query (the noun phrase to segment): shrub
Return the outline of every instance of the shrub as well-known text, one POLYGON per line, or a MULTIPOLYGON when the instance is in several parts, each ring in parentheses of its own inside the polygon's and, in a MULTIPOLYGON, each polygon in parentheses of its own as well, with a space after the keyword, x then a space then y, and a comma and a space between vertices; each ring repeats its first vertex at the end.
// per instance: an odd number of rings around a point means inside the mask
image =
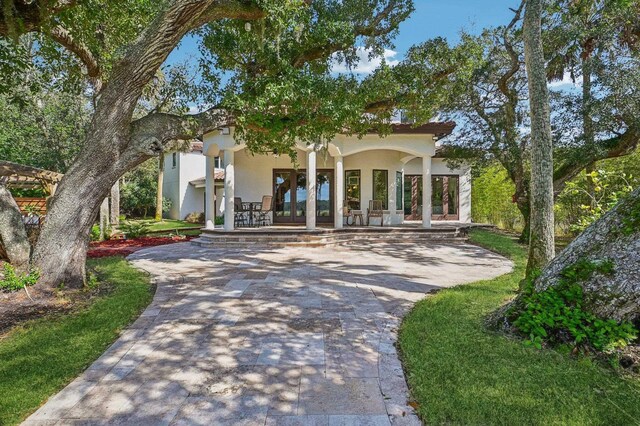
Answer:
POLYGON ((26 287, 35 285, 39 278, 39 272, 34 269, 27 273, 18 273, 13 266, 8 263, 3 264, 4 278, 0 282, 0 289, 7 291, 16 291, 26 287))
POLYGON ((215 225, 224 225, 224 216, 216 216, 215 219, 215 225))
POLYGON ((541 292, 532 292, 524 298, 524 308, 514 322, 514 326, 523 333, 529 336, 527 343, 538 348, 542 347, 542 342, 563 343, 572 338, 574 346, 590 346, 599 351, 607 353, 626 346, 637 337, 638 332, 632 324, 628 322, 619 323, 611 319, 601 319, 584 309, 585 305, 583 289, 579 283, 586 280, 595 272, 610 274, 613 270, 612 262, 601 262, 579 261, 573 266, 564 271, 558 285, 549 288, 541 292))
POLYGON ((146 225, 139 222, 126 222, 122 223, 119 228, 128 238, 134 238, 134 239, 146 234, 149 231, 146 225))
POLYGON ((99 225, 96 224, 92 226, 90 234, 91 241, 98 241, 100 238, 100 229, 99 225))
POLYGON ((187 215, 184 220, 189 223, 200 224, 205 222, 205 214, 202 212, 192 212, 187 215))

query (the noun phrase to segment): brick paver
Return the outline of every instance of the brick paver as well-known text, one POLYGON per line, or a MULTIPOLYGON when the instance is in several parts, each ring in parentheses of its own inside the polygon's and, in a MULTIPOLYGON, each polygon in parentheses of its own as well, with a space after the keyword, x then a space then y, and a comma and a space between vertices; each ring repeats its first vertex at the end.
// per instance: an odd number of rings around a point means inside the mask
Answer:
POLYGON ((394 344, 400 319, 414 303, 432 290, 507 273, 512 266, 508 260, 472 245, 456 242, 430 242, 406 243, 360 243, 346 247, 290 248, 203 249, 184 243, 141 250, 130 257, 133 264, 150 272, 158 286, 154 301, 131 327, 86 371, 32 415, 24 424, 63 425, 69 424, 194 425, 227 424, 268 425, 379 425, 420 423, 408 403, 408 391, 394 344))

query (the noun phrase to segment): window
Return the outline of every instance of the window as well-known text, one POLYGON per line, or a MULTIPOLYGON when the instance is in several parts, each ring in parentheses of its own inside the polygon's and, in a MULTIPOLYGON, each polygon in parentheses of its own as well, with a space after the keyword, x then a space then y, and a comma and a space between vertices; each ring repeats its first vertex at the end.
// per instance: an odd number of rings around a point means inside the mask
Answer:
POLYGON ((373 200, 377 200, 382 201, 383 207, 385 210, 388 209, 388 170, 373 170, 373 200))
POLYGON ((214 167, 217 168, 222 168, 221 160, 222 159, 218 156, 214 158, 214 167))
POLYGON ((345 194, 347 207, 351 210, 361 210, 361 174, 360 170, 346 170, 345 173, 345 194))
POLYGON ((176 168, 177 164, 177 153, 173 153, 172 156, 172 168, 176 168))
POLYGON ((396 210, 399 211, 403 210, 403 173, 397 170, 396 175, 396 210))

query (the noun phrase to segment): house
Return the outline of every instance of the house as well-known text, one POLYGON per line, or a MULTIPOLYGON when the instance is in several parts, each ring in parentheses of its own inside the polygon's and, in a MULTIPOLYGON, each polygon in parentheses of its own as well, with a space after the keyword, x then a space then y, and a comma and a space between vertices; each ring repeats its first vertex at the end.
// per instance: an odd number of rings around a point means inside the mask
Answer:
POLYGON ((312 230, 319 226, 342 228, 350 211, 362 211, 365 217, 370 200, 381 200, 384 211, 382 218, 371 218, 371 225, 398 225, 410 221, 420 221, 422 227, 431 227, 431 222, 443 220, 467 223, 471 221, 471 177, 469 167, 450 169, 445 160, 437 155, 438 139, 451 134, 456 124, 452 122, 434 122, 415 127, 409 124, 392 124, 392 134, 385 137, 372 133, 361 137, 339 135, 322 146, 297 145, 298 168, 296 168, 289 157, 272 152, 250 153, 242 142, 234 139, 234 128, 223 128, 204 135, 202 151, 206 164, 196 172, 194 163, 177 166, 179 192, 183 198, 179 205, 180 217, 201 207, 203 198, 208 228, 213 229, 216 216, 224 215, 224 231, 234 230, 234 198, 239 197, 244 202, 260 202, 264 195, 273 196, 272 223, 276 225, 300 225, 312 230))
MULTIPOLYGON (((165 154, 164 163, 165 167, 163 181, 163 197, 171 200, 171 206, 166 215, 171 219, 182 220, 192 213, 205 213, 205 180, 206 158, 203 154, 203 145, 201 141, 192 142, 189 152, 174 152, 165 154)), ((223 169, 216 169, 219 179, 219 185, 220 197, 222 197, 222 180, 224 173, 223 169)))

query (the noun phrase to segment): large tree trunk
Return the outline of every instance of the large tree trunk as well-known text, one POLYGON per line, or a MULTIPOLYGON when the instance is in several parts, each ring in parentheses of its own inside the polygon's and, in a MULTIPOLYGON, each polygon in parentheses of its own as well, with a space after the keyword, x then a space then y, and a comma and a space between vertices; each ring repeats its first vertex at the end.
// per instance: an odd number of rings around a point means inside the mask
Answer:
POLYGON ((118 179, 111 189, 110 206, 110 220, 111 224, 115 226, 119 225, 120 215, 120 180, 118 179))
POLYGON ((542 291, 551 286, 558 284, 562 274, 567 268, 583 260, 595 262, 611 261, 613 265, 613 273, 609 275, 595 274, 587 280, 580 283, 584 290, 585 300, 589 304, 584 308, 600 317, 631 321, 640 321, 640 188, 638 188, 614 208, 589 227, 566 247, 544 270, 533 286, 536 291, 542 291))
POLYGON ((159 157, 158 169, 157 184, 156 204, 155 217, 155 221, 161 221, 163 214, 163 192, 164 170, 165 166, 164 153, 162 153, 159 157))
POLYGON ((549 263, 555 254, 554 228, 553 157, 553 151, 550 120, 550 110, 546 74, 546 68, 541 33, 542 0, 527 0, 523 30, 525 49, 525 62, 528 78, 531 116, 531 180, 530 187, 531 209, 531 225, 529 255, 527 270, 528 275, 541 269, 549 263))
POLYGON ((28 269, 30 257, 30 246, 20 210, 11 193, 4 185, 0 185, 0 243, 13 267, 23 272, 28 269))
POLYGON ((171 141, 189 139, 219 126, 228 124, 226 115, 220 111, 211 111, 186 117, 156 112, 133 122, 133 112, 143 90, 170 53, 187 32, 213 20, 229 18, 256 19, 264 17, 264 11, 251 3, 231 2, 177 0, 166 4, 165 8, 129 47, 121 60, 117 62, 110 74, 110 80, 103 85, 83 150, 59 184, 31 260, 41 272, 40 286, 55 287, 63 284, 67 287, 81 287, 85 280, 85 263, 90 231, 102 203, 118 179, 126 172, 148 159, 160 154, 171 141))

